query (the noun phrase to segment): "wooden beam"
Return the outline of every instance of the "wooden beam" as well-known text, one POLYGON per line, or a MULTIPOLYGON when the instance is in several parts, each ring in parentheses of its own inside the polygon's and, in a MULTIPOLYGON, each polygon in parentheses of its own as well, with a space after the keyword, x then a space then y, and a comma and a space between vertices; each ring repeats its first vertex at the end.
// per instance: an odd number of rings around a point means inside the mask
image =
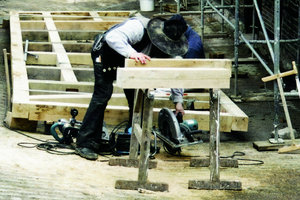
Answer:
POLYGON ((162 68, 160 67, 167 68, 208 68, 206 67, 213 68, 221 68, 230 69, 231 71, 232 65, 231 60, 229 59, 152 59, 145 64, 141 64, 140 62, 135 62, 134 60, 130 59, 126 59, 125 62, 125 67, 141 67, 146 68, 144 67, 151 68, 162 68))
POLYGON ((232 124, 231 130, 236 131, 242 131, 246 132, 248 131, 248 127, 249 119, 247 115, 233 102, 231 100, 222 90, 221 93, 221 100, 220 98, 221 106, 221 110, 222 110, 228 113, 232 116, 233 123, 232 124))
MULTIPOLYGON (((28 52, 39 57, 36 60, 35 57, 31 56, 28 57, 26 64, 29 65, 56 65, 57 59, 56 53, 52 52, 42 52, 34 51, 30 51, 28 52)), ((68 56, 71 64, 74 65, 86 65, 93 66, 92 60, 90 54, 91 53, 67 53, 68 56)))
MULTIPOLYGON (((88 40, 93 41, 96 35, 99 34, 103 33, 105 31, 93 30, 95 31, 77 30, 58 30, 59 35, 62 41, 67 40, 83 41, 87 41, 88 40)), ((38 42, 44 42, 48 41, 48 31, 46 30, 22 30, 22 37, 26 40, 38 42)))
POLYGON ((57 58, 56 63, 57 67, 61 67, 61 79, 62 81, 66 81, 77 82, 77 79, 72 69, 72 67, 63 45, 61 44, 61 40, 53 20, 50 12, 43 12, 43 15, 47 30, 49 31, 49 40, 52 44, 52 49, 54 53, 55 51, 57 58))
MULTIPOLYGON (((84 94, 80 93, 78 94, 74 93, 76 94, 51 94, 31 95, 29 96, 30 101, 34 101, 55 102, 74 103, 85 104, 89 104, 92 94, 93 93, 88 93, 84 94)), ((116 94, 112 94, 112 98, 108 101, 108 105, 119 106, 128 106, 128 103, 126 98, 124 94, 122 93, 114 93, 116 94)), ((164 98, 159 98, 154 100, 154 107, 161 108, 168 107, 166 108, 174 109, 174 103, 166 97, 164 98)))
MULTIPOLYGON (((67 119, 70 118, 70 111, 72 107, 78 109, 79 113, 77 117, 78 120, 82 120, 86 111, 88 104, 63 103, 61 102, 49 102, 31 101, 23 105, 23 107, 26 108, 29 120, 40 121, 56 121, 59 119, 63 118, 67 119)), ((108 106, 105 112, 105 122, 110 125, 116 125, 125 120, 128 120, 128 106, 108 106)), ((198 126, 200 130, 209 130, 209 111, 186 111, 186 114, 184 115, 184 119, 195 119, 199 122, 198 126)), ((231 132, 232 122, 232 115, 225 113, 221 113, 221 120, 220 131, 227 132, 231 132)), ((154 108, 153 112, 153 124, 157 125, 158 114, 161 108, 154 108)))
POLYGON ((71 91, 75 92, 92 93, 94 88, 94 83, 92 82, 75 82, 77 83, 71 82, 54 81, 48 80, 29 80, 29 84, 30 90, 39 90, 37 91, 43 92, 43 91, 47 92, 47 90, 54 91, 71 91))
MULTIPOLYGON (((72 21, 64 20, 56 20, 55 23, 57 30, 84 30, 88 31, 97 30, 104 31, 102 30, 107 30, 114 25, 122 22, 124 20, 104 21, 96 21, 76 20, 72 21)), ((21 25, 22 29, 33 30, 46 30, 46 26, 44 21, 35 20, 37 21, 30 20, 32 21, 21 21, 21 25)))
POLYGON ((123 88, 187 88, 229 88, 230 84, 231 70, 223 68, 183 68, 154 68, 129 67, 125 68, 117 68, 117 85, 123 88))
MULTIPOLYGON (((10 14, 10 38, 14 38, 11 41, 11 64, 12 86, 12 90, 13 88, 12 97, 12 111, 16 110, 16 104, 18 104, 18 102, 25 102, 25 103, 29 101, 29 93, 28 80, 26 70, 26 65, 24 59, 21 30, 18 13, 14 11, 13 10, 10 14)), ((23 112, 22 109, 18 110, 17 114, 14 115, 14 117, 26 117, 27 115, 26 111, 23 112)))

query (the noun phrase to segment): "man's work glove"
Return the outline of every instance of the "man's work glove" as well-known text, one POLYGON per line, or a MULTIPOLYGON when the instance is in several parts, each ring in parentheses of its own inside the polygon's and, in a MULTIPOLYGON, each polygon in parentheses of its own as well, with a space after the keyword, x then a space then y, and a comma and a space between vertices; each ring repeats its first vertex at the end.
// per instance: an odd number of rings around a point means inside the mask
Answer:
POLYGON ((145 54, 136 52, 135 52, 131 54, 129 58, 132 59, 133 59, 137 62, 141 62, 142 64, 146 64, 146 60, 149 60, 150 62, 151 58, 145 54))
POLYGON ((175 114, 176 116, 179 112, 180 113, 183 115, 185 114, 183 106, 183 104, 179 102, 177 102, 175 106, 175 111, 176 109, 175 114))

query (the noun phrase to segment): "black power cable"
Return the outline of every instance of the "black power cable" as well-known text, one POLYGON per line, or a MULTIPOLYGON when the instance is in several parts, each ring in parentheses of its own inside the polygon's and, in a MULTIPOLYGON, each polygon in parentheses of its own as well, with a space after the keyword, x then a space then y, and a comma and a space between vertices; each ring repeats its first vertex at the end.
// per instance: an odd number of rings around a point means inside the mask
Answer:
MULTIPOLYGON (((260 165, 264 164, 264 161, 255 159, 249 159, 237 158, 237 160, 252 162, 253 163, 240 163, 237 165, 260 165)), ((219 158, 230 158, 232 159, 237 156, 245 156, 246 154, 244 152, 236 151, 230 156, 222 156, 219 158)))

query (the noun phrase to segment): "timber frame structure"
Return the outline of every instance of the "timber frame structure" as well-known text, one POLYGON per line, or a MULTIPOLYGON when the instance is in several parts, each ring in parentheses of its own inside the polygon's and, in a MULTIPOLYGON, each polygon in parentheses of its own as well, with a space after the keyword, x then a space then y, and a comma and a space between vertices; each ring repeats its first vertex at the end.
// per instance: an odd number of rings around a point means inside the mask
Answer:
MULTIPOLYGON (((82 120, 88 106, 93 90, 93 65, 90 56, 91 47, 95 36, 104 32, 112 26, 121 22, 129 17, 138 13, 134 11, 57 11, 40 11, 32 12, 22 11, 16 12, 10 12, 11 60, 12 96, 11 102, 13 106, 8 113, 7 121, 9 126, 13 128, 22 129, 24 122, 29 122, 46 121, 50 123, 62 118, 70 118, 70 112, 71 108, 75 108, 79 110, 78 120, 82 120)), ((221 123, 220 127, 222 132, 241 131, 248 131, 248 116, 242 111, 222 92, 221 108, 221 123)), ((209 130, 209 92, 202 93, 189 93, 185 94, 184 98, 186 102, 192 101, 196 110, 186 110, 185 118, 193 118, 199 121, 199 129, 205 130, 209 130)), ((110 125, 116 125, 128 118, 128 110, 126 98, 121 89, 115 86, 113 95, 106 110, 105 117, 105 122, 110 125)), ((169 100, 169 94, 159 94, 155 96, 154 111, 154 125, 156 123, 158 111, 163 107, 168 107, 173 108, 174 106, 169 100)), ((207 59, 207 64, 215 63, 213 59, 207 59)), ((163 62, 158 59, 157 62, 163 62)))

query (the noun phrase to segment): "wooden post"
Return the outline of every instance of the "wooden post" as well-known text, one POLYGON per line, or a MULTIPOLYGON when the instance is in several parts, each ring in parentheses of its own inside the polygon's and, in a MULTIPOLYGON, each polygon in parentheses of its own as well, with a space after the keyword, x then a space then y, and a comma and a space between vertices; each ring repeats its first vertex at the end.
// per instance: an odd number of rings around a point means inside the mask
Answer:
POLYGON ((153 112, 153 108, 154 96, 149 94, 149 93, 148 89, 145 94, 144 103, 143 122, 142 127, 142 131, 140 159, 139 168, 138 181, 141 183, 146 183, 148 175, 148 167, 150 152, 150 139, 152 130, 153 112))
POLYGON ((135 130, 134 125, 137 124, 141 126, 142 115, 143 97, 143 91, 140 89, 136 89, 135 91, 134 106, 133 110, 132 127, 132 131, 130 145, 130 150, 129 159, 137 159, 138 155, 139 142, 135 133, 136 133, 137 130, 135 130))
POLYGON ((220 137, 220 94, 221 94, 219 89, 211 89, 210 92, 211 99, 210 102, 210 145, 209 149, 210 153, 210 180, 190 180, 188 184, 189 189, 212 190, 241 190, 242 186, 241 182, 237 181, 220 181, 220 157, 219 153, 220 137))
MULTIPOLYGON (((138 179, 137 181, 123 180, 117 180, 115 184, 115 189, 137 190, 141 188, 154 191, 168 191, 168 184, 164 183, 148 182, 148 169, 151 163, 149 160, 150 152, 150 137, 152 130, 153 112, 154 96, 149 94, 148 88, 144 92, 140 89, 136 91, 134 111, 133 122, 133 130, 131 138, 131 143, 132 141, 136 144, 131 144, 131 148, 135 151, 139 151, 137 150, 138 144, 140 144, 140 153, 139 164, 138 179), (136 122, 140 122, 140 119, 142 119, 142 127, 136 122), (140 117, 139 115, 142 108, 143 108, 142 114, 140 117)), ((134 158, 137 152, 130 155, 134 158)), ((134 160, 136 159, 130 159, 127 161, 134 160)))
POLYGON ((220 180, 220 175, 219 171, 220 165, 219 167, 220 162, 219 155, 220 132, 219 132, 220 112, 220 90, 213 90, 215 91, 210 90, 210 144, 209 148, 210 162, 210 180, 213 182, 219 182, 220 180))

